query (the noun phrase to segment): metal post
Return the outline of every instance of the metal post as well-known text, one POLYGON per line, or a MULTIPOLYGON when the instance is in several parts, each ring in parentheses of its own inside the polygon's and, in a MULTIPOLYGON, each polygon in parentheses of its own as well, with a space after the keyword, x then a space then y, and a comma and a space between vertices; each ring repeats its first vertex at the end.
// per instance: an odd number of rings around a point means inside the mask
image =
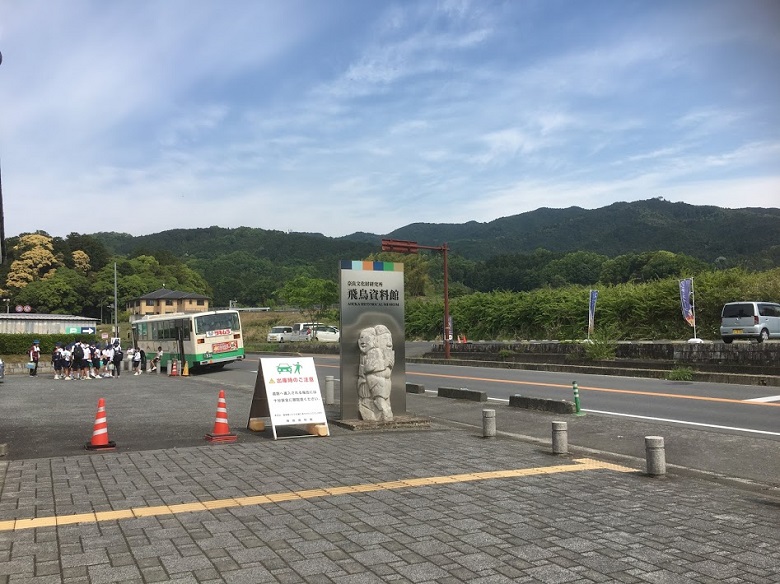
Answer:
POLYGON ((664 438, 660 436, 645 436, 646 458, 646 466, 647 474, 651 476, 662 476, 666 474, 665 450, 664 445, 664 438))
POLYGON ((496 437, 496 427, 495 410, 491 409, 486 409, 482 411, 483 417, 483 437, 487 438, 496 437))
POLYGON ((552 421, 552 453, 558 455, 563 455, 568 453, 567 422, 559 421, 552 421))
POLYGON ((334 376, 325 376, 325 404, 330 405, 334 404, 334 376))
POLYGON ((572 382, 573 388, 574 397, 575 405, 575 413, 580 414, 581 412, 579 392, 578 386, 576 381, 572 382))

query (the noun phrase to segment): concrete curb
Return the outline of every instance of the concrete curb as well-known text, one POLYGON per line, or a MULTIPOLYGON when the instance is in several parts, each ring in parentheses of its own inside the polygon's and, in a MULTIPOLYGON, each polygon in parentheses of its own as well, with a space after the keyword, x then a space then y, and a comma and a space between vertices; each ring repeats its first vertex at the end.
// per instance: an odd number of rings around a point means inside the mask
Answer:
POLYGON ((485 402, 487 401, 487 392, 472 390, 465 388, 460 388, 438 387, 438 396, 441 397, 456 399, 460 399, 472 401, 485 402))
POLYGON ((576 414, 576 405, 572 402, 564 400, 557 400, 524 396, 518 394, 510 396, 509 406, 514 407, 532 410, 543 411, 562 414, 576 414))
POLYGON ((406 382, 406 393, 421 394, 425 394, 425 386, 422 384, 418 384, 406 382))
MULTIPOLYGON (((569 372, 575 374, 588 374, 665 379, 669 377, 669 370, 655 369, 643 369, 611 368, 592 366, 535 363, 524 363, 497 361, 471 360, 452 358, 448 360, 441 358, 417 358, 406 358, 409 363, 511 369, 554 372, 569 372)), ((726 373, 702 372, 693 371, 691 381, 780 387, 780 376, 726 373)))

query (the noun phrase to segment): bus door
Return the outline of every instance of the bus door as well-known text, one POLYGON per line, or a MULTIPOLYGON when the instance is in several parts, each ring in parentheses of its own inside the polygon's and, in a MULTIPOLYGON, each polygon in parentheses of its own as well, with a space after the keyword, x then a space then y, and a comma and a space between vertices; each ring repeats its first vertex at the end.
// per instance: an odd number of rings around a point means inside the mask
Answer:
POLYGON ((184 341, 185 336, 184 331, 184 326, 186 326, 186 321, 180 321, 177 321, 176 330, 176 337, 178 344, 179 357, 183 362, 186 358, 185 354, 184 341))

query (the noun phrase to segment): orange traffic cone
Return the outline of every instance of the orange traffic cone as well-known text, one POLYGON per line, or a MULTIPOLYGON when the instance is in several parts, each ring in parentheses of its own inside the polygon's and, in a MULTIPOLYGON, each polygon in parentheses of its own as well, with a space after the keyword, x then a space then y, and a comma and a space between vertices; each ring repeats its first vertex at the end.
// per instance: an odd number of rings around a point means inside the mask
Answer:
POLYGON ((225 395, 224 390, 220 390, 216 414, 216 419, 212 433, 206 434, 205 439, 210 442, 235 442, 238 437, 234 434, 230 433, 228 422, 225 395))
POLYGON ((169 376, 179 376, 178 372, 177 361, 175 360, 170 360, 169 376))
POLYGON ((104 398, 99 398, 97 411, 95 419, 91 441, 85 444, 85 448, 89 450, 114 450, 116 446, 115 442, 108 440, 107 424, 105 408, 104 398))
POLYGON ((181 377, 182 376, 189 376, 189 372, 188 363, 185 359, 182 369, 181 377))

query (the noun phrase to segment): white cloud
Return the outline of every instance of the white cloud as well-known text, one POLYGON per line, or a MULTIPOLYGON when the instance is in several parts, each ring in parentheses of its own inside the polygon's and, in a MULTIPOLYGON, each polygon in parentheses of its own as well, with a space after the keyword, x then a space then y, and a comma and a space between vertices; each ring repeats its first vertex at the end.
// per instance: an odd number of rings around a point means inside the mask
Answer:
POLYGON ((594 208, 618 201, 655 197, 727 205, 737 192, 740 206, 777 206, 780 121, 778 60, 780 49, 771 25, 779 11, 770 3, 757 0, 751 13, 724 2, 568 6, 562 15, 556 2, 491 4, 456 0, 420 3, 297 0, 231 3, 74 0, 68 3, 0 1, 4 16, 0 29, 0 48, 6 58, 0 67, 0 110, 0 148, 7 234, 43 229, 55 235, 101 231, 148 233, 179 227, 240 226, 322 232, 333 237, 361 230, 385 233, 409 223, 484 221, 545 206, 594 208))

